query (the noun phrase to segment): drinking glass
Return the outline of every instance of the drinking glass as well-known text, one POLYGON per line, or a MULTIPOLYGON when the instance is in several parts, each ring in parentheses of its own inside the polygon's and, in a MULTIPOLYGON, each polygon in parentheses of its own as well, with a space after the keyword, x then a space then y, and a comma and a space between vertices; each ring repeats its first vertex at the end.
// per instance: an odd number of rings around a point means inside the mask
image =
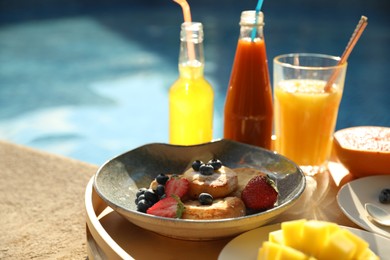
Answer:
POLYGON ((299 53, 279 55, 274 58, 273 69, 274 83, 274 127, 276 139, 275 144, 275 150, 298 164, 306 175, 315 175, 327 169, 327 163, 331 153, 333 138, 339 107, 343 92, 347 63, 339 64, 340 57, 321 54, 299 53))

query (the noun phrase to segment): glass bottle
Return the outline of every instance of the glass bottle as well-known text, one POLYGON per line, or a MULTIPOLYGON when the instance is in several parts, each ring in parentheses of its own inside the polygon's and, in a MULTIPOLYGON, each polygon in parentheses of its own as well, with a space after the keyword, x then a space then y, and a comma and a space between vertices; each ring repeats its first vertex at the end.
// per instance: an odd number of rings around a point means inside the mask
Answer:
POLYGON ((202 23, 194 22, 190 23, 186 22, 181 25, 180 41, 181 39, 178 69, 179 69, 179 77, 170 88, 169 95, 169 141, 171 144, 184 145, 192 145, 212 141, 213 119, 214 93, 211 85, 204 79, 203 28, 202 23))
POLYGON ((263 13, 259 12, 256 20, 256 11, 244 11, 241 13, 240 26, 240 33, 225 102, 224 115, 224 138, 262 147, 267 149, 271 149, 271 141, 273 121, 272 91, 269 74, 265 43, 263 35, 263 13), (256 34, 252 35, 253 31, 256 34))

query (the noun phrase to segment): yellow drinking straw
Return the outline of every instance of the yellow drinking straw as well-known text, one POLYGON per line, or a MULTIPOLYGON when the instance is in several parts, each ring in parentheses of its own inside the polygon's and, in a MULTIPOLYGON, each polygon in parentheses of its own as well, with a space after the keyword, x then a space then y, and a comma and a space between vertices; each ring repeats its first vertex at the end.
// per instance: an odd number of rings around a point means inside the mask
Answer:
MULTIPOLYGON (((184 18, 184 22, 186 22, 191 23, 192 21, 190 9, 188 2, 185 0, 172 0, 175 2, 179 4, 182 8, 184 18)), ((191 41, 191 37, 189 33, 187 33, 187 43, 189 59, 191 61, 195 59, 195 52, 193 43, 191 41)))

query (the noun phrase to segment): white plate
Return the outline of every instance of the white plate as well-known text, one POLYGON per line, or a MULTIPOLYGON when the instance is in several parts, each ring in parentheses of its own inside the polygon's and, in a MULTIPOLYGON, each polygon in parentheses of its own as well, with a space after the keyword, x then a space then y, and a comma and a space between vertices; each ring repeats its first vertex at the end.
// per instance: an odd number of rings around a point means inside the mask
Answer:
POLYGON ((368 214, 363 206, 369 202, 380 206, 389 212, 390 212, 390 204, 383 204, 379 202, 378 198, 380 191, 384 188, 390 188, 390 175, 379 175, 377 176, 371 176, 357 179, 346 184, 339 190, 337 197, 337 201, 341 209, 349 219, 359 226, 367 230, 390 238, 390 227, 382 226, 373 222, 368 218, 368 214))
MULTIPOLYGON (((280 224, 275 224, 263 227, 262 227, 249 231, 238 236, 229 242, 223 249, 219 255, 218 260, 235 260, 239 259, 252 260, 250 259, 256 260, 257 258, 258 250, 263 242, 264 241, 268 240, 268 236, 269 232, 274 231, 280 229, 280 224)), ((375 253, 382 259, 389 259, 390 253, 390 239, 366 231, 348 227, 342 226, 365 240, 369 243, 371 250, 375 253)))

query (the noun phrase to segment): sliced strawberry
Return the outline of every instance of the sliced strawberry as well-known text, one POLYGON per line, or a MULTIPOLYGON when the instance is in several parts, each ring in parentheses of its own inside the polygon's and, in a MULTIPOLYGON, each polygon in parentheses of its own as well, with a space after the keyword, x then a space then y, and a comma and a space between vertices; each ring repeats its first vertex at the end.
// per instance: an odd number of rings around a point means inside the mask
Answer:
POLYGON ((157 216, 172 218, 181 218, 182 214, 184 210, 184 205, 177 196, 173 195, 174 196, 164 198, 156 203, 151 207, 148 209, 146 213, 157 216))
POLYGON ((167 182, 165 186, 165 191, 166 197, 171 197, 171 195, 177 195, 179 198, 183 198, 184 195, 186 195, 189 189, 189 182, 186 178, 172 177, 167 181, 167 182))
POLYGON ((271 178, 267 176, 260 175, 252 178, 247 184, 241 194, 241 198, 247 208, 252 210, 256 212, 269 209, 273 207, 277 200, 278 194, 275 184, 271 178))

